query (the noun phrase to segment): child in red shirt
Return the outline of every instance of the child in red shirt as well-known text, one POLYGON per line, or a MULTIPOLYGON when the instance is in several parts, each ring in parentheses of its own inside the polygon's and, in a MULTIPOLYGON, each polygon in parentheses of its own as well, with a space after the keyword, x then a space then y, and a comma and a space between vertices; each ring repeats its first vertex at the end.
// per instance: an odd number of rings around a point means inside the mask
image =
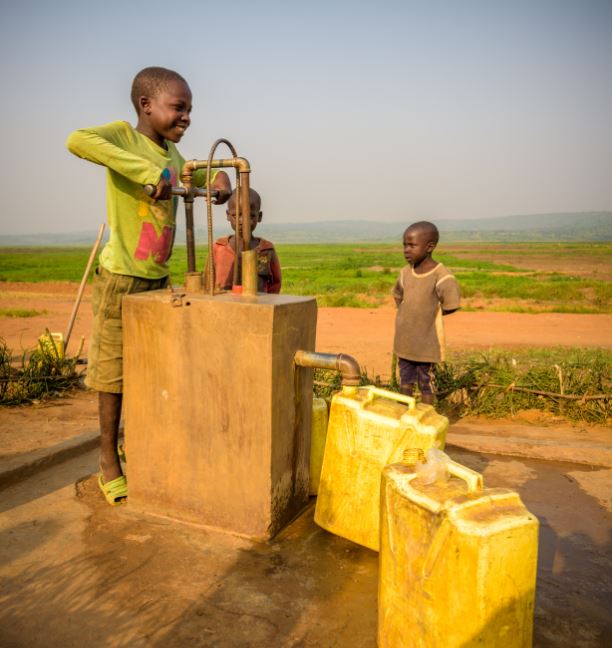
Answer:
MULTIPOLYGON (((251 249, 256 250, 257 256, 258 292, 271 293, 279 293, 281 286, 281 270, 280 263, 273 244, 263 238, 251 237, 251 249)), ((233 281, 233 269, 235 257, 236 235, 232 235, 218 238, 213 245, 213 256, 215 264, 215 283, 217 288, 224 290, 231 290, 233 281)), ((250 208, 251 232, 255 229, 258 223, 262 221, 261 199, 258 193, 250 188, 250 208)), ((228 202, 227 217, 235 233, 236 229, 236 193, 235 189, 228 202)))

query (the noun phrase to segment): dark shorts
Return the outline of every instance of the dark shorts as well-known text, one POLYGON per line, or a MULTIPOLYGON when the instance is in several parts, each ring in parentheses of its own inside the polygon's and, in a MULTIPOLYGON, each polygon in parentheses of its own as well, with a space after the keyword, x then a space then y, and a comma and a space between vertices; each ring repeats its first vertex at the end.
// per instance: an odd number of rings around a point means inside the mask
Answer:
POLYGON ((432 384, 432 373, 433 363, 413 361, 402 358, 398 359, 401 383, 403 385, 412 385, 417 384, 422 395, 433 393, 432 384))
POLYGON ((125 295, 164 288, 168 283, 168 277, 152 280, 129 276, 114 274, 98 266, 94 277, 92 301, 94 320, 88 355, 88 367, 85 382, 87 386, 97 391, 113 393, 122 393, 123 389, 122 373, 123 365, 122 300, 125 295))

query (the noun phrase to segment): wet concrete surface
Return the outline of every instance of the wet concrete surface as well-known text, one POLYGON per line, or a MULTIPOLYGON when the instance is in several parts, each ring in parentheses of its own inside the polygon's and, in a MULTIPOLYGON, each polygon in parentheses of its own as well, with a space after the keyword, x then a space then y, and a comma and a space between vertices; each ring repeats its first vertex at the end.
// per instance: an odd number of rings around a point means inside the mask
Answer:
MULTIPOLYGON (((131 512, 129 506, 111 508, 102 498, 92 474, 96 469, 97 453, 92 452, 45 471, 0 493, 0 646, 99 646, 330 647, 375 647, 378 554, 322 531, 314 524, 312 506, 271 542, 262 544, 131 512)), ((606 645, 612 635, 611 552, 612 515, 600 483, 610 483, 611 471, 582 465, 521 459, 450 449, 451 457, 484 473, 485 485, 515 488, 541 522, 534 646, 588 647, 606 645)))

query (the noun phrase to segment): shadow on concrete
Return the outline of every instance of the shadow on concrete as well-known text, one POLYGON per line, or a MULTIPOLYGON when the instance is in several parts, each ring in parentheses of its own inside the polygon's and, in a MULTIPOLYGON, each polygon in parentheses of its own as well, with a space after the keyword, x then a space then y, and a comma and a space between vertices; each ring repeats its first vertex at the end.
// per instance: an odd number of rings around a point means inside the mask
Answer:
POLYGON ((94 450, 87 453, 79 453, 70 464, 51 465, 40 471, 35 471, 37 478, 17 483, 0 490, 0 513, 6 512, 40 498, 48 494, 74 483, 73 467, 75 462, 83 466, 83 474, 89 474, 97 468, 98 453, 94 450))
MULTIPOLYGON (((60 526, 57 521, 48 519, 42 520, 35 519, 26 521, 4 528, 0 532, 0 564, 8 563, 10 561, 19 560, 28 555, 57 534, 60 526)), ((2 591, 2 585, 0 585, 0 591, 2 591)))
MULTIPOLYGON (((266 648, 280 646, 375 646, 378 554, 324 532, 314 524, 312 507, 271 543, 262 544, 130 512, 129 507, 111 508, 104 502, 92 477, 77 483, 77 499, 85 508, 80 508, 83 530, 77 543, 63 544, 63 531, 60 525, 41 530, 40 539, 23 548, 23 555, 12 560, 0 583, 0 637, 2 646, 20 646, 79 645, 112 647, 165 646, 249 646, 266 648)), ((26 523, 19 530, 27 535, 26 523)))
POLYGON ((344 646, 373 648, 376 644, 378 555, 374 552, 327 533, 314 525, 312 507, 273 541, 266 544, 256 544, 240 550, 235 561, 217 580, 208 592, 193 603, 177 623, 153 642, 156 647, 193 645, 227 647, 261 647, 344 646))
MULTIPOLYGON (((17 575, 3 579, 0 588, 0 633, 2 646, 45 646, 60 645, 103 646, 133 646, 134 615, 130 605, 122 605, 113 599, 113 591, 120 581, 137 577, 137 573, 145 567, 150 559, 144 558, 125 573, 117 568, 113 554, 99 555, 85 554, 58 561, 46 566, 28 565, 17 575), (113 577, 100 578, 100 565, 106 562, 115 568, 113 577)), ((166 620, 171 624, 176 620, 171 617, 166 620)))

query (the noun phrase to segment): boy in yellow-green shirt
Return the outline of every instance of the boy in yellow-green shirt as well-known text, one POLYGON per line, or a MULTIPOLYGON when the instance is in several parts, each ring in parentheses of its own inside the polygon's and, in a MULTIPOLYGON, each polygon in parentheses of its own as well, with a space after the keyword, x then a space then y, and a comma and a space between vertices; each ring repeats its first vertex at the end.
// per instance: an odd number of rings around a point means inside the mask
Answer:
MULTIPOLYGON (((127 483, 117 453, 117 444, 123 392, 122 371, 123 352, 121 318, 121 303, 123 295, 162 288, 167 285, 169 274, 168 262, 174 240, 177 199, 171 197, 171 189, 178 184, 184 161, 175 146, 189 126, 192 97, 188 84, 178 73, 161 67, 148 67, 138 73, 133 81, 131 96, 138 118, 136 128, 121 120, 103 126, 74 131, 68 138, 67 147, 74 155, 107 167, 107 216, 111 235, 100 256, 95 278, 93 299, 94 321, 88 361, 87 385, 99 392, 100 450, 100 487, 110 504, 119 504, 127 498, 127 483), (147 196, 143 188, 147 183, 156 186, 152 197, 147 196)), ((212 188, 218 191, 217 204, 225 203, 231 194, 231 185, 227 173, 220 171, 213 175, 212 188)), ((203 172, 195 182, 203 185, 203 172)))

